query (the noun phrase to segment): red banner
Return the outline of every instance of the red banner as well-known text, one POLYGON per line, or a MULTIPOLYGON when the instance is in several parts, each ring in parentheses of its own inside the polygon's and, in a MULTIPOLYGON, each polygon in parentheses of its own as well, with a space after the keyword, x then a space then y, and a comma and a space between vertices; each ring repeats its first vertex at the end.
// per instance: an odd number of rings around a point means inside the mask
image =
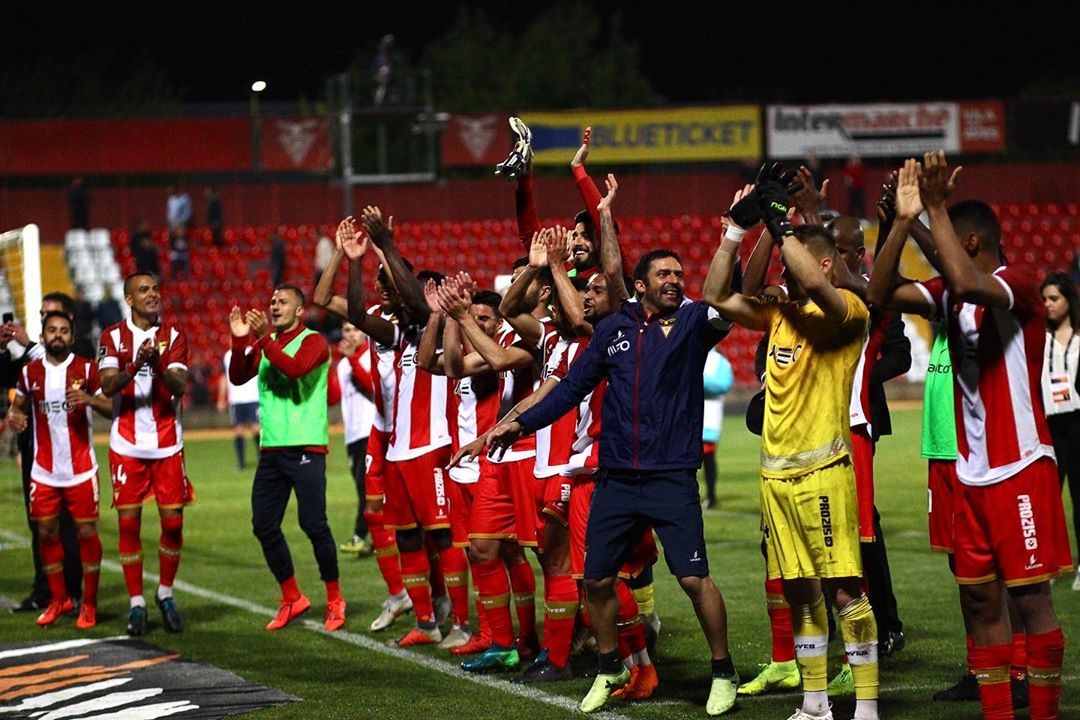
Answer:
POLYGON ((1005 130, 1004 107, 1000 101, 982 101, 980 102, 960 102, 960 132, 961 152, 993 152, 1005 150, 1005 130))
MULTIPOLYGON (((252 169, 252 125, 249 117, 198 119, 0 121, 0 175, 55 175, 243 171, 252 169)), ((271 118, 262 121, 262 165, 265 170, 298 170, 325 171, 331 164, 328 122, 320 118, 271 118)))
POLYGON ((451 116, 442 137, 442 162, 444 166, 494 165, 505 159, 510 146, 509 131, 506 116, 497 114, 475 115, 455 115, 451 116))

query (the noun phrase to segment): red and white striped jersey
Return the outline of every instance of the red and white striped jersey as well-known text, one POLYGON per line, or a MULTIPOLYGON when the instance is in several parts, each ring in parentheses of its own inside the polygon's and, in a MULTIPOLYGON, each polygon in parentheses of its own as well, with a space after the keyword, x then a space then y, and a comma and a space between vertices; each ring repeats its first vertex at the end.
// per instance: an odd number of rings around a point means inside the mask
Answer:
MULTIPOLYGON (((534 470, 536 478, 546 478, 559 475, 570 458, 577 420, 577 413, 572 411, 563 416, 554 423, 541 429, 536 432, 536 458, 534 470)), ((587 344, 587 338, 579 338, 572 340, 557 336, 556 344, 543 371, 542 382, 554 375, 569 353, 574 355, 587 344)), ((573 362, 571 356, 568 364, 573 362)))
POLYGON ((376 409, 373 425, 376 429, 389 434, 393 429, 395 400, 397 381, 396 373, 400 352, 400 331, 396 314, 384 314, 378 304, 368 309, 368 314, 375 314, 395 325, 395 342, 391 345, 385 345, 375 342, 373 338, 368 342, 374 389, 373 400, 376 409))
POLYGON ((1010 297, 1010 309, 991 308, 952 300, 942 277, 917 284, 937 312, 948 318, 950 347, 953 356, 958 450, 957 475, 963 484, 975 486, 990 485, 1010 478, 1041 457, 1055 457, 1045 417, 1041 393, 1042 351, 1045 345, 1045 323, 1043 307, 1035 278, 1019 270, 1001 266, 994 274, 1010 297))
POLYGON ((81 387, 89 396, 100 392, 100 379, 97 367, 89 360, 70 354, 62 363, 54 365, 46 359, 35 360, 25 365, 20 374, 16 390, 17 396, 28 398, 32 407, 33 418, 34 460, 31 472, 32 479, 46 485, 57 487, 70 487, 85 481, 96 474, 97 464, 93 447, 92 426, 92 411, 90 407, 74 408, 66 401, 66 390, 81 387))
MULTIPOLYGON (((487 432, 499 419, 500 396, 498 391, 499 377, 495 372, 487 372, 457 380, 450 401, 450 411, 448 418, 452 449, 455 453, 462 447, 475 440, 480 432, 487 432)), ((458 483, 473 483, 478 481, 479 473, 479 459, 465 460, 449 470, 450 477, 458 483)))
POLYGON ((868 434, 872 434, 870 403, 870 380, 872 371, 880 353, 892 315, 887 312, 872 310, 868 332, 855 373, 850 404, 850 428, 866 426, 868 434))
POLYGON ((447 420, 448 406, 446 377, 434 375, 418 367, 416 360, 418 344, 423 328, 419 327, 404 331, 400 343, 401 349, 397 366, 393 431, 389 440, 386 457, 390 461, 403 461, 421 456, 451 443, 447 420))
MULTIPOLYGON (((499 416, 503 417, 520 402, 533 393, 539 386, 542 381, 543 371, 558 339, 557 331, 552 320, 546 317, 538 320, 542 327, 539 341, 535 346, 528 343, 515 331, 508 327, 504 328, 496 338, 503 348, 518 347, 525 349, 533 355, 535 361, 527 366, 500 373, 500 407, 499 416)), ((512 462, 534 457, 536 453, 536 435, 528 435, 517 440, 504 454, 500 460, 492 462, 512 462)))
POLYGON ((347 444, 369 437, 375 416, 375 406, 371 399, 361 391, 361 387, 370 392, 371 384, 370 364, 371 356, 365 343, 357 352, 355 356, 362 372, 359 377, 352 366, 352 358, 343 357, 338 361, 336 370, 341 392, 340 402, 344 429, 344 439, 347 444))
MULTIPOLYGON (((175 397, 155 370, 145 364, 128 384, 113 396, 113 420, 109 448, 123 456, 145 459, 160 459, 177 453, 183 448, 179 398, 175 397)), ((155 343, 160 355, 160 372, 175 368, 187 369, 188 349, 185 334, 172 323, 160 323, 144 331, 135 326, 129 319, 104 329, 101 336, 99 354, 99 368, 120 370, 135 359, 139 347, 148 339, 155 343)))
MULTIPOLYGON (((570 455, 566 464, 561 471, 561 475, 568 476, 595 473, 598 466, 599 442, 603 398, 607 385, 607 379, 600 382, 594 390, 583 398, 578 407, 576 412, 571 414, 575 422, 570 443, 570 455)), ((561 381, 569 373, 569 368, 588 344, 590 338, 578 338, 563 356, 553 376, 561 381)))

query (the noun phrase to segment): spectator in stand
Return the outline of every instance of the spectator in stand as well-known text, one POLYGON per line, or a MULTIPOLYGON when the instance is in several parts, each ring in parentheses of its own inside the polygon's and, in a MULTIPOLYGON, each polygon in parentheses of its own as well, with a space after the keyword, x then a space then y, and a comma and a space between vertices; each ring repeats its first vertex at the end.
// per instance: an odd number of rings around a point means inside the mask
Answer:
POLYGON ((110 286, 106 284, 103 298, 98 304, 96 313, 97 317, 98 327, 103 329, 120 322, 124 316, 123 312, 119 303, 112 295, 110 286))
POLYGON ((843 178, 849 194, 849 201, 848 214, 857 218, 863 218, 865 211, 865 169, 858 155, 852 155, 847 161, 843 170, 843 178))
POLYGON ((208 185, 205 190, 205 195, 207 204, 206 217, 206 223, 211 231, 213 242, 216 247, 221 247, 223 243, 223 214, 221 197, 216 185, 208 185))
POLYGON ((188 278, 190 251, 190 244, 188 240, 186 227, 180 224, 170 236, 170 249, 169 254, 171 279, 188 278))
POLYGON ((704 371, 704 388, 705 394, 703 432, 704 469, 706 496, 705 507, 712 510, 716 505, 716 492, 717 470, 715 452, 720 439, 724 410, 724 397, 731 389, 733 382, 733 371, 730 363, 716 346, 707 355, 704 371))
POLYGON ((89 229, 89 216, 90 196, 83 177, 77 176, 73 180, 68 193, 70 221, 70 228, 75 229, 89 229))
POLYGON ((190 195, 175 185, 170 185, 167 203, 167 222, 170 232, 174 233, 181 227, 187 229, 191 222, 192 214, 192 203, 190 195))
MULTIPOLYGON (((1080 363, 1080 304, 1076 287, 1065 273, 1052 273, 1041 284, 1041 293, 1046 313, 1047 333, 1042 375, 1042 395, 1058 465, 1059 480, 1063 488, 1067 476, 1072 501, 1074 530, 1080 544, 1080 391, 1077 368, 1080 363)), ((1075 591, 1080 591, 1080 568, 1071 587, 1075 591)))
POLYGON ((158 250, 153 240, 148 221, 144 218, 140 222, 131 239, 131 251, 136 263, 136 272, 147 273, 155 275, 160 275, 160 266, 158 250))
POLYGON ((335 244, 325 233, 321 233, 316 245, 314 261, 315 272, 314 279, 314 284, 317 285, 323 273, 329 265, 335 248, 335 244))
POLYGON ((272 285, 276 287, 281 284, 284 275, 286 248, 284 241, 276 231, 271 238, 271 252, 268 266, 271 274, 272 285))
POLYGON ((74 331, 73 340, 84 341, 94 345, 94 329, 95 313, 92 305, 86 298, 84 289, 81 285, 77 287, 72 310, 73 315, 74 331))
POLYGON ((392 53, 395 37, 391 34, 386 34, 380 41, 377 52, 372 64, 372 76, 376 86, 373 98, 373 105, 377 107, 396 102, 396 97, 390 93, 394 74, 392 53))

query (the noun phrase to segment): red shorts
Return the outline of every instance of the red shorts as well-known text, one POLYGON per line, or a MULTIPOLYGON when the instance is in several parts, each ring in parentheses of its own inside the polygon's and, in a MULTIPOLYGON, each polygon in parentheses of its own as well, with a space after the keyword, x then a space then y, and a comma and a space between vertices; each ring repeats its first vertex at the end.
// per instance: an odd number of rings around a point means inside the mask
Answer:
POLYGON ((154 459, 134 458, 122 455, 110 450, 109 455, 113 493, 113 508, 122 509, 141 507, 153 495, 159 508, 177 509, 195 502, 195 492, 186 474, 183 450, 166 458, 154 459))
POLYGON ((569 507, 572 488, 574 484, 574 478, 557 475, 538 482, 544 482, 541 512, 546 516, 551 518, 564 527, 568 527, 569 519, 569 507))
POLYGON ((866 543, 875 541, 874 522, 873 523, 874 506, 874 441, 866 432, 866 425, 851 429, 852 461, 855 476, 857 505, 859 520, 859 541, 866 543))
POLYGON ((99 487, 97 474, 75 485, 66 487, 54 487, 32 479, 30 486, 30 516, 32 520, 46 520, 59 516, 62 506, 66 507, 71 518, 78 523, 95 523, 99 517, 99 487))
MULTIPOLYGON (((570 560, 572 578, 580 580, 584 578, 586 547, 585 541, 590 507, 594 488, 594 477, 590 476, 577 476, 571 490, 569 506, 570 560)), ((648 528, 634 548, 629 559, 623 565, 619 572, 621 578, 634 578, 658 560, 658 551, 652 529, 648 528)))
POLYGON ((412 459, 400 461, 386 461, 384 474, 385 490, 384 523, 387 528, 399 530, 421 527, 426 530, 450 529, 451 525, 450 514, 451 499, 448 486, 453 484, 446 472, 445 468, 450 459, 450 447, 446 446, 412 459))
POLYGON ((385 500, 385 455, 388 433, 372 428, 367 445, 365 484, 365 500, 385 500))
POLYGON ((956 474, 956 462, 952 460, 939 460, 929 459, 928 464, 928 505, 929 543, 932 550, 940 552, 953 553, 955 549, 954 530, 954 517, 959 481, 956 474))
POLYGON ((468 527, 469 517, 473 501, 473 493, 476 487, 475 483, 464 484, 451 480, 446 472, 446 488, 450 503, 450 524, 452 544, 457 547, 465 547, 469 545, 468 527))
POLYGON ((1056 466, 1050 458, 1041 458, 1015 475, 994 485, 976 487, 959 484, 955 516, 955 555, 956 581, 961 584, 981 584, 1001 577, 1007 586, 1018 586, 1044 582, 1071 569, 1071 555, 1056 466))
POLYGON ((534 478, 534 458, 494 464, 483 457, 480 462, 480 476, 475 488, 469 526, 469 537, 478 539, 489 538, 512 540, 523 546, 537 547, 542 536, 538 531, 541 521, 538 511, 539 489, 541 482, 534 478))

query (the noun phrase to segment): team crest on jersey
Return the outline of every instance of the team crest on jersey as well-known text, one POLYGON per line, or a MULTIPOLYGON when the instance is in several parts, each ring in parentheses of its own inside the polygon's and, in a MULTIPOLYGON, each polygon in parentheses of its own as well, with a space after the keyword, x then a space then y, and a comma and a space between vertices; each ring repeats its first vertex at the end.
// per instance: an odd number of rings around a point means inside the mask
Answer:
POLYGON ((793 347, 782 347, 772 344, 769 351, 769 356, 771 356, 778 366, 785 367, 794 363, 797 359, 802 347, 801 343, 793 347))
POLYGON ((660 328, 665 338, 667 338, 672 330, 676 320, 675 317, 661 318, 659 321, 660 328))

